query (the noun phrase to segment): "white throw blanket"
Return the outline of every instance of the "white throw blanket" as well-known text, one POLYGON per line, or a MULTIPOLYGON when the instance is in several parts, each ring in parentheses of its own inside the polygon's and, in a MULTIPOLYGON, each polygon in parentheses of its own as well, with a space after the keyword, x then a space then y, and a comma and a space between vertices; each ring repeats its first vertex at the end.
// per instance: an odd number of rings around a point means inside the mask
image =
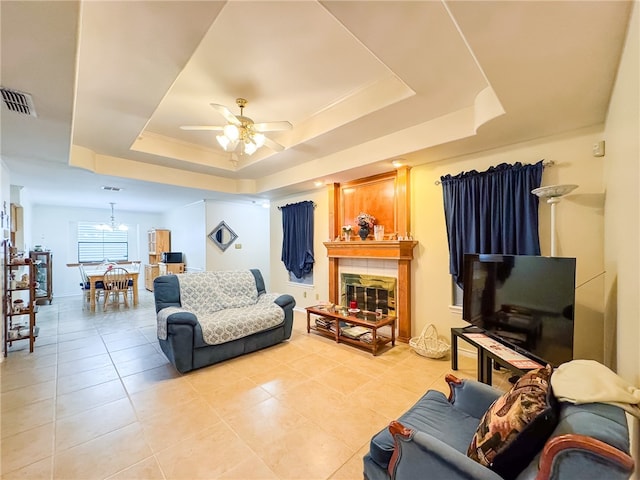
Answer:
POLYGON ((551 383, 554 395, 560 400, 576 404, 593 403, 606 403, 618 406, 636 417, 640 419, 640 390, 619 376, 607 367, 593 360, 573 360, 559 366, 554 372, 551 378, 551 383))

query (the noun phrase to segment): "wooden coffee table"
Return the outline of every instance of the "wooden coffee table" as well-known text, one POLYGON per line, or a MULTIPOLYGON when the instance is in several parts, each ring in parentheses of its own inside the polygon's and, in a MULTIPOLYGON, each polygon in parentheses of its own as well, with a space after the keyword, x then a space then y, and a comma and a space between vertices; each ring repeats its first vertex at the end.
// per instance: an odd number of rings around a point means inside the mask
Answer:
POLYGON ((395 335, 396 317, 384 315, 378 318, 374 312, 362 311, 351 313, 344 307, 311 306, 306 308, 307 314, 307 333, 313 331, 324 336, 332 338, 338 343, 346 343, 371 350, 375 357, 381 347, 389 343, 395 347, 395 335), (353 327, 363 327, 369 330, 370 336, 370 341, 366 341, 367 336, 361 336, 354 338, 347 336, 344 329, 353 327), (392 336, 379 335, 377 330, 385 326, 390 326, 392 336), (326 327, 311 322, 312 315, 326 320, 326 327))

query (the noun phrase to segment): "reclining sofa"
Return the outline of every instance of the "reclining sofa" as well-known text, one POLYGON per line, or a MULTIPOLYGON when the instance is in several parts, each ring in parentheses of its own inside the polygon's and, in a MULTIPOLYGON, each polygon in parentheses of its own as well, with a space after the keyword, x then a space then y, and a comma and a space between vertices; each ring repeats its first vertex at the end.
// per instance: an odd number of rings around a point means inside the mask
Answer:
POLYGON ((291 337, 295 301, 292 296, 266 293, 264 281, 259 269, 239 271, 210 271, 161 276, 154 279, 154 294, 157 316, 158 338, 162 351, 179 372, 183 373, 277 344, 291 337))
MULTIPOLYGON (((459 479, 472 480, 548 480, 627 480, 634 469, 634 462, 629 453, 630 446, 628 428, 624 410, 612 404, 598 403, 577 404, 559 401, 553 406, 554 414, 541 417, 549 428, 529 425, 516 435, 514 431, 507 429, 511 450, 498 468, 498 456, 494 457, 491 465, 484 465, 469 456, 470 446, 476 437, 487 410, 491 410, 503 393, 485 384, 471 380, 460 380, 449 373, 446 378, 450 388, 449 398, 439 391, 430 390, 412 407, 399 418, 372 438, 369 451, 364 457, 364 476, 366 480, 398 479, 453 480, 459 479)), ((521 404, 526 410, 530 405, 525 401, 521 404)))

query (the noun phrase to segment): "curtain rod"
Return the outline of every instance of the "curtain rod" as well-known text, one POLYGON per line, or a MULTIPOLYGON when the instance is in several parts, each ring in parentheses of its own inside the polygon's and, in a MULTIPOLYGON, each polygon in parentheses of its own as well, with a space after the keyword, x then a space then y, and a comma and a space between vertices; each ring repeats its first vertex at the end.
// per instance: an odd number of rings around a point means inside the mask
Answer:
MULTIPOLYGON (((294 204, 286 204, 288 205, 281 206, 277 206, 278 211, 279 210, 283 210, 281 209, 290 205, 296 205, 294 204)), ((317 206, 315 203, 316 202, 311 202, 313 205, 314 210, 317 206)), ((297 202, 300 203, 304 203, 302 202, 297 202)))
MULTIPOLYGON (((544 168, 549 167, 551 167, 555 165, 555 161, 551 160, 546 160, 542 159, 544 168)), ((441 184, 441 180, 437 180, 433 183, 437 186, 441 184)))

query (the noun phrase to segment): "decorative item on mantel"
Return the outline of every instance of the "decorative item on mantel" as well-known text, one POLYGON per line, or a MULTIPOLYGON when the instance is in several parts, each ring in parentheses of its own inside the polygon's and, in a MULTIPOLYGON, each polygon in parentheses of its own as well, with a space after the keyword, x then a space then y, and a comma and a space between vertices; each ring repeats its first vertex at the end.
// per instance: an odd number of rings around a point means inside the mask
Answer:
POLYGON ((351 225, 344 225, 346 226, 342 226, 342 231, 344 240, 346 241, 350 241, 351 239, 352 229, 351 225))
POLYGON ((357 217, 357 221, 359 226, 359 230, 358 234, 362 240, 366 240, 370 232, 373 228, 375 224, 375 217, 367 213, 361 212, 357 217))

